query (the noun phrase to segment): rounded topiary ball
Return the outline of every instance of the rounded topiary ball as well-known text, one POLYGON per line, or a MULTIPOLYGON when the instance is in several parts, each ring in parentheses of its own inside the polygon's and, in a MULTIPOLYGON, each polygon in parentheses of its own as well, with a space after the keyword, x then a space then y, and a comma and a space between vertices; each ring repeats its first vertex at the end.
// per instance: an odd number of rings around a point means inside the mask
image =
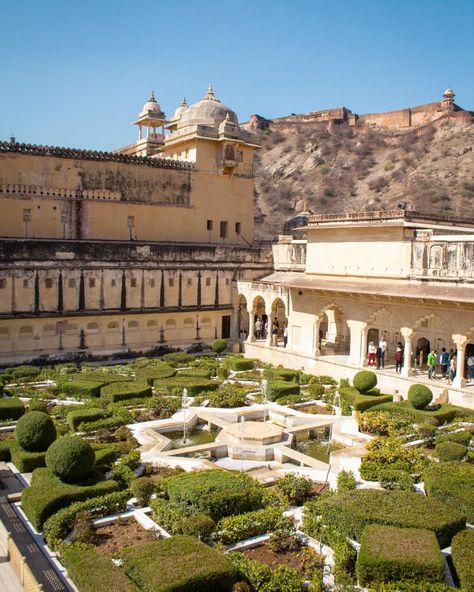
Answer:
POLYGON ((52 470, 61 480, 72 482, 77 482, 82 480, 88 476, 92 471, 95 463, 95 454, 89 443, 76 436, 69 437, 67 436, 56 440, 49 448, 46 454, 46 466, 52 470))
POLYGON ((375 373, 371 371, 364 370, 355 374, 353 381, 353 387, 361 393, 365 393, 373 389, 377 384, 377 377, 375 373))
POLYGON ((33 452, 39 452, 46 451, 51 444, 56 440, 56 429, 51 418, 47 413, 40 411, 31 411, 21 417, 18 421, 15 431, 16 438, 21 447, 26 450, 33 452))
POLYGON ((433 394, 431 390, 426 386, 421 384, 415 384, 409 387, 408 394, 408 399, 413 407, 416 409, 425 409, 431 402, 433 398, 433 394))

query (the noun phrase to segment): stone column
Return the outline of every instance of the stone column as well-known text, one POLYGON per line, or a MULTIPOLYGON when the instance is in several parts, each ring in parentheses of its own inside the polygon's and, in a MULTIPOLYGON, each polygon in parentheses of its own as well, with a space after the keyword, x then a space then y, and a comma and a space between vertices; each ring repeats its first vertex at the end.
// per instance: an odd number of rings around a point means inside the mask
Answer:
POLYGON ((321 319, 318 317, 316 317, 314 325, 314 332, 315 330, 314 338, 314 345, 313 349, 315 357, 321 355, 319 336, 320 325, 321 319))
POLYGON ((407 377, 412 375, 412 350, 413 332, 412 328, 402 327, 400 332, 403 337, 404 341, 404 355, 403 366, 401 371, 401 375, 407 377))
POLYGON ((255 311, 251 310, 249 314, 249 324, 247 340, 250 343, 255 341, 255 326, 254 328, 255 322, 255 311))
POLYGON ((352 320, 347 320, 347 324, 350 330, 350 349, 348 362, 350 366, 362 367, 366 357, 366 352, 367 334, 366 336, 367 322, 352 320))
POLYGON ((457 388, 461 388, 465 386, 464 372, 465 356, 465 351, 467 342, 467 338, 462 335, 453 335, 453 340, 456 346, 456 375, 453 381, 452 386, 457 388))

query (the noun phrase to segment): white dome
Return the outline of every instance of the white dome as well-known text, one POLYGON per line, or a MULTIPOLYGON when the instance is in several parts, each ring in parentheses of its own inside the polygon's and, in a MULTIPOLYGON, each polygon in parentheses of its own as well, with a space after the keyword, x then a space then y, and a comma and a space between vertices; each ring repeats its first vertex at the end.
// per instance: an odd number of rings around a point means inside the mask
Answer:
POLYGON ((215 98, 211 85, 209 85, 208 94, 201 100, 187 108, 181 115, 180 119, 181 123, 191 124, 195 123, 213 125, 218 125, 227 118, 227 114, 232 122, 238 125, 238 119, 235 112, 215 98))
POLYGON ((156 115, 162 115, 161 107, 156 101, 153 90, 149 99, 144 105, 142 110, 139 115, 141 117, 151 113, 151 114, 156 115))
POLYGON ((174 114, 173 119, 179 119, 184 111, 186 111, 188 108, 185 97, 183 99, 182 104, 176 109, 174 114))
POLYGON ((444 95, 444 96, 448 96, 452 97, 456 95, 455 94, 454 91, 450 88, 449 88, 445 90, 444 95))

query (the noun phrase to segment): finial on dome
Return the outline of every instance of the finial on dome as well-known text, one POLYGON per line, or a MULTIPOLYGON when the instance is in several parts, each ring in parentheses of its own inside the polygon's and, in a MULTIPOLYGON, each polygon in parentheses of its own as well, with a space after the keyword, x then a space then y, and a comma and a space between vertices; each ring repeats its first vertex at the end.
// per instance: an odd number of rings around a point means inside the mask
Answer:
POLYGON ((148 100, 150 102, 156 102, 155 95, 154 96, 154 92, 152 89, 150 96, 148 100))
POLYGON ((181 105, 182 107, 186 107, 188 106, 186 101, 186 97, 183 97, 182 103, 181 105))
POLYGON ((214 97, 213 87, 212 86, 212 82, 210 82, 208 88, 208 96, 213 97, 214 97))

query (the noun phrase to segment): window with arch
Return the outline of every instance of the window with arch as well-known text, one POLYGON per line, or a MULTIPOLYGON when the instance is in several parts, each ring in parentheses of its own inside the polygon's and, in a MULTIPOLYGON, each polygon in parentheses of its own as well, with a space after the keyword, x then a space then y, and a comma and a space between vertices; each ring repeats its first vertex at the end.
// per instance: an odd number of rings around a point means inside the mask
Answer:
POLYGON ((99 333, 99 327, 98 323, 94 322, 90 323, 88 323, 86 328, 87 332, 92 333, 99 333))
POLYGON ((79 328, 77 324, 75 323, 73 323, 67 322, 66 327, 65 333, 70 335, 74 335, 78 333, 79 332, 79 328))
POLYGON ((0 340, 3 339, 8 339, 10 336, 10 329, 7 327, 0 327, 0 340))
POLYGON ((33 327, 31 326, 21 326, 20 329, 19 333, 21 337, 29 337, 33 335, 33 327))
POLYGON ((132 321, 128 321, 128 325, 127 326, 128 330, 133 331, 138 331, 139 327, 139 325, 138 321, 130 320, 132 321))
POLYGON ((211 325, 211 319, 208 317, 204 317, 201 321, 201 327, 210 327, 211 325))
POLYGON ((56 330, 55 325, 51 324, 48 324, 43 327, 43 335, 46 336, 52 336, 56 334, 56 330))
POLYGON ((191 328, 194 326, 194 322, 192 318, 185 318, 183 322, 183 326, 186 328, 191 328))
POLYGON ((117 322, 109 322, 107 328, 109 332, 118 332, 119 330, 119 323, 117 322))
POLYGON ((147 328, 150 329, 155 329, 157 326, 158 325, 156 320, 151 320, 147 321, 147 328))
POLYGON ((165 325, 167 330, 168 329, 175 329, 176 327, 176 321, 173 319, 167 319, 165 325))

